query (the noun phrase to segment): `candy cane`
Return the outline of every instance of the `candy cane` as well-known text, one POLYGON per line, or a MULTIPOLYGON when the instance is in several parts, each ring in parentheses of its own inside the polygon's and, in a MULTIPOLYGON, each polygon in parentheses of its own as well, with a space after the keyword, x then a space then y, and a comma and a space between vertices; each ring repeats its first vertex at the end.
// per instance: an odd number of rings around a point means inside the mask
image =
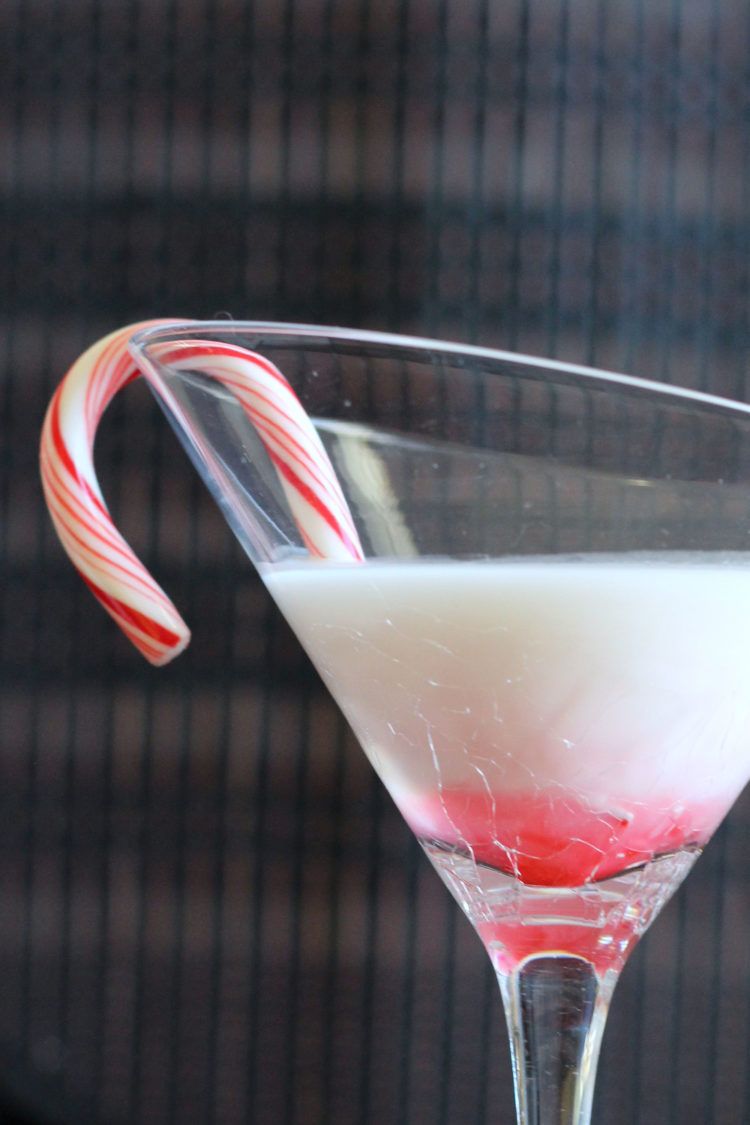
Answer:
MULTIPOLYGON (((43 425, 40 454, 42 482, 49 511, 62 545, 88 586, 144 656, 155 665, 165 664, 185 648, 190 638, 189 630, 166 594, 143 567, 112 522, 100 489, 93 464, 93 446, 99 419, 116 392, 141 374, 128 350, 128 342, 138 329, 175 322, 153 321, 118 330, 92 346, 73 364, 51 401, 43 425)), ((236 345, 192 340, 159 344, 157 351, 160 362, 178 364, 181 370, 198 370, 214 377, 233 393, 256 429, 274 465, 303 540, 310 554, 320 558, 360 560, 363 554, 343 493, 318 435, 286 379, 268 360, 236 345)))

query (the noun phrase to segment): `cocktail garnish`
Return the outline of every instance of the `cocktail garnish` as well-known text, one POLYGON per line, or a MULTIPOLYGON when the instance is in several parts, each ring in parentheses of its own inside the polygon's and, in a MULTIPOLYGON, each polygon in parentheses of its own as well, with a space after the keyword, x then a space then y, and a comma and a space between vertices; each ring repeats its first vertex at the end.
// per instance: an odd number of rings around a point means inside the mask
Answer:
MULTIPOLYGON (((140 329, 174 322, 152 321, 121 328, 93 345, 73 364, 52 398, 43 427, 40 454, 42 481, 48 508, 62 545, 88 586, 139 650, 154 665, 164 665, 183 650, 190 638, 189 630, 169 598, 148 573, 113 524, 100 489, 93 463, 93 447, 97 426, 107 406, 117 392, 141 374, 127 347, 130 340, 140 329)), ((287 380, 269 360, 237 345, 193 340, 163 342, 158 349, 159 362, 212 376, 232 392, 255 428, 277 472, 303 542, 312 556, 334 560, 360 560, 363 552, 346 502, 319 436, 287 380)))

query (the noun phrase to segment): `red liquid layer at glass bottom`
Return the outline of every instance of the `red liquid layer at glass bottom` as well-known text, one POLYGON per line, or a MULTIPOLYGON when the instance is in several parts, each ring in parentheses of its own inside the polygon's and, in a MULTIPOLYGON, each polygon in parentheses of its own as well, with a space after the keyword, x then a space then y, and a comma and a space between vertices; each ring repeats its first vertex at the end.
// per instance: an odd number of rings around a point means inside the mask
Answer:
POLYGON ((486 948, 496 972, 507 974, 514 973, 526 959, 541 956, 575 956, 586 960, 602 975, 611 970, 619 973, 646 925, 640 927, 624 919, 610 930, 605 931, 595 925, 588 928, 586 924, 513 926, 505 922, 477 924, 477 931, 486 948))
POLYGON ((732 803, 717 800, 647 806, 627 803, 606 810, 595 809, 571 792, 558 796, 548 792, 492 794, 472 789, 444 788, 438 793, 426 795, 401 805, 402 813, 416 835, 423 840, 432 839, 467 852, 476 863, 488 865, 533 887, 576 887, 610 878, 659 855, 676 852, 689 845, 703 846, 732 803))
POLYGON ((685 877, 700 852, 695 846, 652 858, 649 862, 606 880, 574 888, 525 886, 511 877, 451 853, 434 854, 439 850, 426 846, 429 855, 469 915, 485 945, 498 973, 513 973, 528 957, 577 956, 591 963, 599 974, 620 970, 637 941, 685 877))

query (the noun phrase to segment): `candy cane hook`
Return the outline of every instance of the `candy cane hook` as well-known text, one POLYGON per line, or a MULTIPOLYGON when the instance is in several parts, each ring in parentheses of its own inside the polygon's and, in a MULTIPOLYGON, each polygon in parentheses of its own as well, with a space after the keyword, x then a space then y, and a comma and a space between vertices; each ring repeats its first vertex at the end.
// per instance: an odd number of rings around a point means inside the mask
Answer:
MULTIPOLYGON (((49 511, 61 543, 89 587, 135 645, 152 664, 163 665, 175 657, 189 642, 190 632, 168 596, 144 568, 111 521, 93 465, 93 445, 100 417, 116 393, 141 374, 127 347, 131 337, 141 329, 175 322, 151 321, 119 329, 92 346, 73 364, 52 398, 43 425, 40 453, 42 483, 49 511)), ((275 467, 304 543, 312 555, 322 558, 360 560, 363 553, 343 493, 317 433, 284 376, 266 359, 236 345, 192 340, 159 344, 158 353, 161 362, 178 364, 181 370, 199 370, 216 378, 233 393, 255 427, 275 467)))

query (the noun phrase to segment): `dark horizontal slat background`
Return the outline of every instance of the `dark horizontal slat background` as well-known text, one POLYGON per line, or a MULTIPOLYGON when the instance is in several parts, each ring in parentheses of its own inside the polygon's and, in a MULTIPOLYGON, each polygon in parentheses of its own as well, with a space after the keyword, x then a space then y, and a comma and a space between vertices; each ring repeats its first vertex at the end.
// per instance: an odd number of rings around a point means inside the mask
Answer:
MULTIPOLYGON (((127 649, 71 573, 41 512, 35 443, 50 388, 86 344, 128 321, 151 315, 264 317, 426 332, 592 363, 746 398, 750 251, 750 8, 740 0, 502 0, 5 0, 0 7, 0 515, 2 569, 0 651, 0 1072, 6 1119, 124 1124, 511 1123, 510 1071, 500 1008, 483 951, 423 860, 144 394, 134 387, 112 409, 101 434, 99 463, 112 509, 194 626, 195 644, 174 666, 155 674, 127 649)), ((624 973, 606 1040, 596 1114, 611 1125, 730 1125, 750 1117, 749 815, 745 798, 624 973)))

